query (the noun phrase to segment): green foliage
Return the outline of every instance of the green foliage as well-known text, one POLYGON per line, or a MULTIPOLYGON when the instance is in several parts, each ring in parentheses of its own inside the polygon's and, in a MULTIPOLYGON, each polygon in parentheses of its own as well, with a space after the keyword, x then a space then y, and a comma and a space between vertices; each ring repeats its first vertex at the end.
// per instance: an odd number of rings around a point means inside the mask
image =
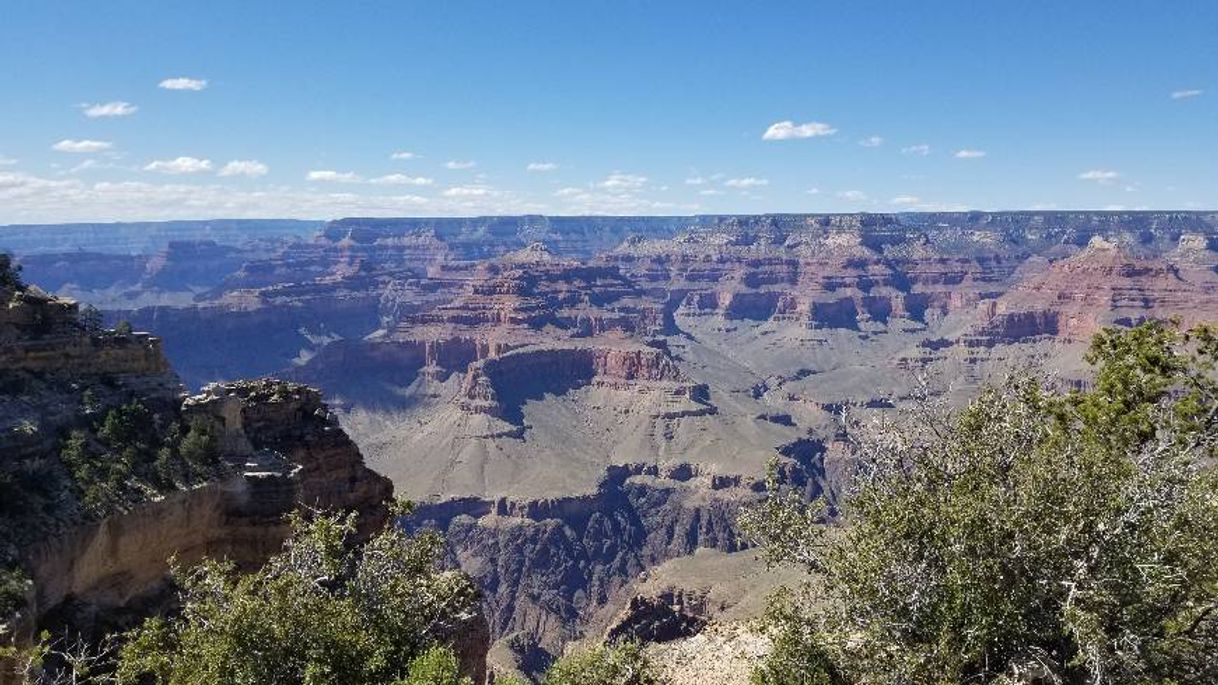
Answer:
POLYGON ((420 674, 443 675, 451 657, 427 649, 452 637, 477 608, 479 594, 466 576, 436 571, 442 545, 437 535, 426 533, 411 538, 393 528, 380 533, 358 550, 348 543, 355 529, 354 515, 293 518, 293 537, 259 572, 243 576, 230 564, 210 561, 177 575, 181 589, 181 615, 172 619, 152 619, 132 633, 119 658, 120 682, 171 685, 253 685, 267 683, 339 684, 350 685, 423 682, 420 674))
POLYGON ((187 464, 196 469, 206 471, 215 468, 219 461, 220 452, 219 441, 214 427, 210 422, 197 417, 191 421, 186 435, 182 438, 178 449, 181 456, 187 464))
POLYGON ((832 659, 818 639, 818 625, 816 613, 809 604, 810 599, 806 592, 799 593, 787 588, 780 588, 770 599, 764 619, 767 625, 781 627, 771 635, 774 642, 771 655, 755 668, 750 678, 750 685, 837 685, 844 682, 833 663, 832 659))
POLYGON ((21 291, 26 287, 20 276, 21 266, 13 263, 10 255, 6 253, 0 253, 0 288, 21 291))
POLYGON ((80 310, 78 320, 82 329, 86 332, 91 334, 100 333, 103 329, 103 318, 101 312, 94 305, 87 305, 80 310))
POLYGON ((841 527, 817 525, 822 508, 784 493, 742 518, 747 531, 767 548, 772 560, 800 564, 813 575, 802 597, 780 598, 769 622, 777 641, 774 655, 758 672, 756 683, 861 682, 1003 682, 1208 683, 1218 681, 1218 479, 1209 466, 1218 436, 1218 386, 1212 377, 1218 350, 1212 330, 1198 328, 1184 335, 1169 325, 1147 324, 1128 331, 1109 330, 1096 337, 1088 358, 1098 367, 1092 389, 1057 395, 1026 375, 985 391, 965 410, 952 415, 928 401, 903 422, 878 421, 856 442, 860 468, 856 489, 845 499, 841 527), (810 671, 832 678, 807 680, 810 671))
POLYGON ((663 682, 639 645, 632 643, 622 643, 614 645, 597 646, 585 651, 565 656, 557 660, 548 670, 542 680, 542 685, 658 685, 663 682))
POLYGON ((436 645, 429 648, 411 662, 408 676, 398 681, 393 685, 473 685, 472 679, 460 675, 458 660, 449 646, 436 645))
POLYGON ((98 451, 91 446, 88 434, 81 430, 73 430, 61 445, 60 458, 69 471, 75 484, 82 506, 89 512, 99 515, 117 506, 122 502, 125 482, 131 473, 128 465, 117 459, 113 459, 109 453, 98 451))
POLYGON ((25 602, 25 596, 30 587, 30 580, 24 571, 18 568, 0 568, 0 625, 8 618, 24 606, 25 602))
POLYGON ((133 332, 133 327, 131 323, 125 320, 120 320, 114 326, 113 330, 116 335, 123 336, 130 336, 133 332))
MULTIPOLYGON (((101 515, 119 508, 141 497, 148 488, 167 490, 208 478, 221 468, 219 441, 214 426, 203 418, 195 417, 185 430, 173 415, 157 417, 136 399, 108 411, 93 432, 78 429, 71 432, 61 444, 60 458, 70 473, 83 506, 90 514, 101 515), (168 425, 162 431, 159 424, 168 425)), ((97 410, 96 399, 87 390, 82 402, 90 403, 97 410)))

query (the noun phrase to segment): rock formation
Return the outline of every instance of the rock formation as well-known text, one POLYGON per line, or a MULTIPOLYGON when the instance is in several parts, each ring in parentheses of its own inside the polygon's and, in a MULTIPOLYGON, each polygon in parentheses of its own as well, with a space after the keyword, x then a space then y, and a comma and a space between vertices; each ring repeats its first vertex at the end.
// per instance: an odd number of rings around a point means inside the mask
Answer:
MULTIPOLYGON (((312 388, 274 380, 214 384, 188 397, 160 351, 160 339, 147 334, 107 331, 81 315, 76 303, 48 296, 33 287, 0 288, 0 484, 4 489, 1 560, 7 575, 17 569, 30 580, 25 598, 6 598, 5 613, 16 609, 18 621, 8 626, 19 640, 28 640, 41 626, 52 625, 90 634, 129 624, 167 600, 169 559, 188 566, 205 557, 232 559, 242 568, 253 568, 280 549, 290 531, 284 515, 300 508, 356 511, 363 536, 386 524, 393 484, 365 467, 359 451, 312 388), (68 433, 86 436, 85 449, 100 438, 90 437, 100 420, 119 407, 136 407, 160 433, 177 424, 214 436, 219 462, 203 473, 151 480, 137 467, 127 478, 123 495, 100 510, 88 507, 84 495, 95 485, 62 456, 68 433)), ((484 621, 477 616, 459 639, 459 650, 470 673, 482 673, 487 644, 484 621)))
MULTIPOLYGON (((1176 316, 1190 323, 1218 319, 1218 215, 1200 212, 969 212, 965 213, 640 217, 492 217, 449 219, 345 219, 324 224, 315 236, 244 243, 221 236, 179 235, 215 244, 159 244, 138 257, 143 281, 111 289, 106 282, 126 257, 87 259, 78 267, 62 255, 30 254, 31 264, 54 263, 81 295, 96 294, 110 316, 155 332, 191 388, 218 379, 275 373, 319 387, 371 466, 393 479, 399 492, 424 503, 413 525, 435 525, 448 533, 453 561, 477 576, 486 592, 491 633, 541 660, 586 630, 593 616, 618 603, 640 571, 698 548, 738 549, 734 510, 755 497, 767 463, 777 455, 782 474, 811 496, 836 494, 853 468, 837 435, 839 414, 899 407, 925 376, 952 402, 1008 369, 1034 360, 1071 381, 1080 372, 1086 339, 1101 327, 1176 316), (213 265, 206 282, 182 260, 213 265)), ((157 358, 154 339, 100 340, 138 371, 157 358)))

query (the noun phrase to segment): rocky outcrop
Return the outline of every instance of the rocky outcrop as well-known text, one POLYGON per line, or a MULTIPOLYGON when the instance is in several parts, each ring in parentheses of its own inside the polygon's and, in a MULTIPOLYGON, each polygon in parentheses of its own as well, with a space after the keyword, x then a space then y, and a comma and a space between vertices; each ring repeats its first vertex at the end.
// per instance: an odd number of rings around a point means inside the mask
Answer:
POLYGON ((1071 256, 1054 262, 1019 283, 983 309, 983 323, 962 341, 971 346, 984 346, 1049 338, 1067 341, 1086 341, 1104 325, 1137 323, 1149 319, 1180 318, 1184 326, 1212 320, 1218 315, 1218 253, 1209 250, 1205 238, 1187 233, 1179 239, 1177 248, 1161 255, 1129 243, 1093 236, 1086 247, 1071 256))
POLYGON ((614 619, 603 636, 608 642, 627 641, 646 643, 661 643, 692 636, 701 631, 707 623, 704 595, 676 590, 670 590, 654 595, 635 595, 628 602, 626 606, 614 619))
POLYGON ((488 358, 470 365, 454 402, 466 411, 487 414, 517 422, 520 405, 527 399, 547 392, 560 393, 571 388, 593 383, 619 388, 630 388, 640 392, 657 391, 701 403, 711 410, 705 386, 690 383, 677 368, 663 347, 620 344, 616 346, 569 345, 558 347, 531 347, 488 358))
POLYGON ((579 636, 582 624, 641 572, 658 563, 705 547, 731 552, 746 545, 735 528, 740 507, 761 497, 756 479, 699 474, 691 465, 674 464, 663 469, 642 464, 611 468, 594 494, 533 501, 467 499, 420 506, 407 524, 412 527, 435 527, 445 534, 452 562, 473 576, 483 589, 486 610, 494 639, 519 632, 529 635, 549 654, 559 654, 564 643, 579 636))
POLYGON ((317 389, 271 380, 210 385, 201 394, 186 397, 151 335, 100 330, 81 318, 74 302, 49 297, 32 288, 0 289, 0 329, 6 337, 0 351, 0 483, 5 489, 0 508, 0 558, 6 569, 20 568, 31 582, 14 634, 27 641, 45 624, 87 633, 122 626, 165 602, 170 558, 186 566, 206 557, 231 559, 243 568, 254 568, 280 549, 290 531, 284 515, 298 509, 350 510, 360 514, 360 532, 366 535, 386 524, 393 484, 365 467, 361 454, 324 405, 317 389), (90 441, 106 413, 118 407, 140 407, 153 431, 168 432, 171 424, 214 434, 218 462, 201 478, 142 480, 142 472, 132 470, 123 494, 102 510, 84 504, 85 493, 98 484, 75 472, 59 447, 70 430, 90 441))
POLYGON ((297 508, 358 511, 364 535, 381 528, 389 516, 385 503, 392 495, 392 483, 365 468, 358 450, 325 409, 316 390, 274 381, 211 385, 201 394, 186 399, 183 411, 189 417, 213 421, 222 432, 223 457, 231 466, 231 475, 151 501, 96 521, 85 521, 26 548, 22 554, 35 588, 31 614, 36 620, 54 613, 79 629, 91 629, 94 622, 156 599, 166 586, 169 558, 187 566, 205 557, 231 559, 244 568, 253 568, 280 549, 289 532, 284 516, 297 508))

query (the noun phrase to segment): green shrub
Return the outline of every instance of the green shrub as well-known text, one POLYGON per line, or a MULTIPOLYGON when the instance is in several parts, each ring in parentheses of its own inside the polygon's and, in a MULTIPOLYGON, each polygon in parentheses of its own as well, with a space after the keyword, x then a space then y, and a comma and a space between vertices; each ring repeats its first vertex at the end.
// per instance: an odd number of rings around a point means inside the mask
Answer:
POLYGON ((180 441, 179 451, 183 459, 193 468, 203 471, 211 471, 218 463, 220 454, 219 441, 212 423, 197 417, 191 421, 187 434, 180 441))
POLYGON ((103 318, 101 312, 94 305, 87 305, 80 310, 78 318, 81 328, 87 333, 94 334, 103 331, 103 318))
POLYGON ((396 682, 395 685, 473 685, 472 679, 465 677, 460 674, 458 661, 452 649, 448 646, 436 645, 426 650, 411 662, 408 676, 396 682))
POLYGON ((614 645, 597 646, 585 651, 565 656, 557 660, 546 673, 542 680, 543 685, 658 685, 663 682, 638 644, 632 643, 623 643, 614 645))
POLYGON ((428 649, 450 637, 477 608, 480 597, 468 577, 436 570, 443 543, 431 533, 410 537, 396 529, 386 529, 358 550, 348 543, 355 530, 355 516, 321 516, 309 520, 293 517, 293 535, 283 550, 256 573, 241 576, 232 564, 208 561, 188 571, 178 571, 181 611, 176 617, 151 619, 132 633, 120 654, 118 673, 121 683, 256 685, 278 683, 377 685, 398 682, 418 682, 412 668, 428 674, 447 674, 448 656, 428 649))
POLYGON ((24 606, 26 594, 30 587, 30 579, 20 568, 0 568, 0 626, 4 625, 7 619, 24 606))
POLYGON ((122 503, 125 483, 131 474, 129 465, 106 452, 96 450, 91 446, 88 434, 82 430, 73 430, 61 445, 60 458, 69 472, 76 487, 81 504, 86 511, 100 516, 122 503))
POLYGON ((13 263, 10 255, 6 253, 0 253, 0 288, 9 289, 19 291, 24 290, 26 287, 20 276, 21 266, 13 263))
POLYGON ((1149 324, 1127 331, 1106 330, 1094 340, 1088 359, 1098 366, 1091 390, 1061 394, 1025 374, 985 391, 963 411, 952 413, 928 400, 900 421, 880 420, 865 431, 853 424, 859 470, 855 491, 843 501, 841 526, 820 526, 823 507, 782 492, 742 518, 745 528, 774 561, 796 563, 811 573, 804 595, 781 598, 770 622, 777 649, 757 676, 760 683, 853 682, 1218 683, 1218 476, 1211 467, 1218 438, 1218 383, 1213 379, 1218 343, 1209 328, 1182 333, 1163 324, 1149 324), (831 680, 802 680, 800 672, 832 676, 831 680))

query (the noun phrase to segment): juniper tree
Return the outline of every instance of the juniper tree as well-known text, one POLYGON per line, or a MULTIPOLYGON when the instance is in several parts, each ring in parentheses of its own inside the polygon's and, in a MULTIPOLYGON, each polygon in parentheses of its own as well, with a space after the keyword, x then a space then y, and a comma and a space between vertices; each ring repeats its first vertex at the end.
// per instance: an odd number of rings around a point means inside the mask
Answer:
POLYGON ((1218 478, 1210 467, 1215 454, 1218 395, 1214 374, 1218 343, 1209 327, 1183 332, 1168 324, 1149 323, 1127 331, 1107 330, 1095 337, 1086 359, 1096 366, 1093 385, 1085 391, 1057 392, 1029 373, 985 389, 964 409, 953 413, 930 398, 899 416, 849 422, 858 468, 857 482, 841 504, 840 520, 826 527, 823 502, 806 503, 782 489, 742 520, 772 562, 797 564, 810 573, 807 585, 774 598, 769 617, 777 649, 753 677, 756 683, 930 683, 935 682, 1218 683, 1218 478))

